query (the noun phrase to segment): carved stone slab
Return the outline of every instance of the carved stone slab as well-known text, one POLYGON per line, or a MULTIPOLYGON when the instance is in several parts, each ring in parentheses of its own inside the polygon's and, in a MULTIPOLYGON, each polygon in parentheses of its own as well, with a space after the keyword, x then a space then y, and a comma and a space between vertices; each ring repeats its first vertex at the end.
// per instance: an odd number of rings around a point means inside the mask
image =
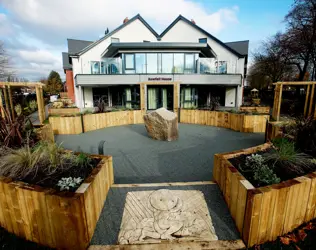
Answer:
POLYGON ((216 235, 204 196, 201 191, 173 190, 162 189, 154 191, 140 191, 127 193, 118 241, 119 244, 159 243, 163 240, 195 240, 212 241, 218 239, 216 235))

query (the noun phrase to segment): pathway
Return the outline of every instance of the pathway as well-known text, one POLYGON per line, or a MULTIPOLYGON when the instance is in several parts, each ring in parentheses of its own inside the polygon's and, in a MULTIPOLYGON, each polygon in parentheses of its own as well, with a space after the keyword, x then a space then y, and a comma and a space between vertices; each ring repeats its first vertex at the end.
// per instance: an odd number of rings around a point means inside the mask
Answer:
MULTIPOLYGON (((36 111, 30 115, 29 116, 30 119, 33 125, 40 125, 39 117, 38 115, 38 111, 36 111)), ((45 120, 48 116, 48 108, 49 104, 47 105, 45 105, 45 120)))

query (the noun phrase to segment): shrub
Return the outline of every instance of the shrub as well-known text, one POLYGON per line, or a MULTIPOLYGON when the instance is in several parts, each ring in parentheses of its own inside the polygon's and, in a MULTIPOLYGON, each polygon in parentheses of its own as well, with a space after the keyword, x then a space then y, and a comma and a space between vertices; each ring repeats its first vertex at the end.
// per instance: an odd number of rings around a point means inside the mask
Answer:
POLYGON ((28 105, 31 111, 34 112, 37 108, 37 102, 35 100, 31 100, 29 103, 29 105, 28 105))
POLYGON ((265 154, 264 155, 265 161, 270 164, 274 167, 277 168, 277 172, 282 172, 286 175, 292 176, 296 176, 298 174, 303 174, 311 170, 313 166, 312 162, 310 161, 311 157, 304 153, 299 152, 295 147, 295 143, 291 142, 284 138, 279 138, 281 139, 274 140, 274 149, 265 154))
POLYGON ((14 108, 17 115, 20 116, 22 113, 22 108, 20 104, 17 104, 14 108))
POLYGON ((57 186, 61 187, 60 188, 60 191, 73 189, 74 188, 80 185, 83 180, 82 178, 78 177, 79 178, 67 177, 69 178, 64 177, 63 179, 62 177, 60 181, 59 179, 57 186))
POLYGON ((269 185, 279 183, 281 180, 276 175, 273 170, 273 169, 270 168, 264 163, 265 161, 262 155, 257 154, 253 154, 250 156, 246 156, 245 168, 240 167, 242 171, 247 172, 252 172, 253 174, 253 179, 260 185, 269 185))
POLYGON ((106 104, 103 98, 102 97, 98 99, 96 103, 97 109, 97 113, 101 113, 105 112, 106 108, 106 104))
POLYGON ((87 154, 83 153, 81 153, 78 155, 77 156, 75 160, 75 163, 79 166, 85 166, 85 167, 90 165, 91 161, 91 157, 90 159, 87 154))
POLYGON ((14 147, 19 147, 27 142, 31 144, 35 143, 35 141, 36 135, 35 135, 31 121, 26 117, 22 115, 13 118, 8 114, 6 110, 4 110, 5 117, 0 116, 0 146, 4 146, 13 148, 14 147))

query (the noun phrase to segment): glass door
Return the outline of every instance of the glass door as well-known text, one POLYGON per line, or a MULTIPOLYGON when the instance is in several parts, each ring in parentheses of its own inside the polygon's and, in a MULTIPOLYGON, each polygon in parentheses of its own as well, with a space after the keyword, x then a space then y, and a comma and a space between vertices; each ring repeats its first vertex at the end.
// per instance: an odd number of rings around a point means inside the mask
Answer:
POLYGON ((173 85, 159 86, 150 86, 150 84, 147 88, 147 109, 150 110, 154 110, 163 107, 169 110, 173 110, 173 85))

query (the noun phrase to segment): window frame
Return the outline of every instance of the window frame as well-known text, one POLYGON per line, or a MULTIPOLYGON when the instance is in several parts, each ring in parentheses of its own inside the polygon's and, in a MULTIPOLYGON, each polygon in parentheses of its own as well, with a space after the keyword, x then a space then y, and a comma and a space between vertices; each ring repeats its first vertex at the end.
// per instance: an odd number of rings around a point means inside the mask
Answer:
POLYGON ((184 53, 184 71, 187 70, 193 70, 194 73, 195 71, 195 54, 193 53, 184 53), (186 56, 188 55, 192 55, 193 56, 192 65, 193 65, 192 68, 187 68, 186 60, 186 56))
POLYGON ((135 59, 136 61, 135 54, 136 53, 128 53, 126 54, 124 54, 124 69, 127 70, 136 70, 136 66, 135 68, 136 65, 136 63, 135 59), (128 56, 126 55, 131 56, 132 54, 133 58, 133 68, 127 68, 126 60, 126 56, 128 56))
POLYGON ((207 43, 207 38, 206 37, 204 38, 199 38, 199 43, 207 43))

